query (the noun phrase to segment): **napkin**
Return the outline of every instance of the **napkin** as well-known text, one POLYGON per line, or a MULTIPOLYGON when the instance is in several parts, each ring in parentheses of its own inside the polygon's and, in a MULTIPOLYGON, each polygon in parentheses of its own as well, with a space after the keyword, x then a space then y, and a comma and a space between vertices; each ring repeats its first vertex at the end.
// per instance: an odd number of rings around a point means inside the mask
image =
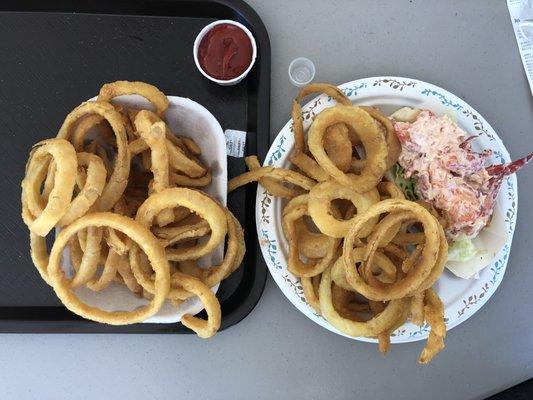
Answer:
POLYGON ((533 0, 507 0, 508 7, 514 31, 522 61, 531 90, 533 95, 533 0))

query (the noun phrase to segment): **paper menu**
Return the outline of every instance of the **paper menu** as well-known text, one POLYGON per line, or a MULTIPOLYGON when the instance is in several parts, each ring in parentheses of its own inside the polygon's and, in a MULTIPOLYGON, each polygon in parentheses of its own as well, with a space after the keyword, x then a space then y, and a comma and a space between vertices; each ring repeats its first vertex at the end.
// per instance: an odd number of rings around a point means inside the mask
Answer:
POLYGON ((507 0, 508 7, 519 50, 530 87, 532 93, 533 95, 533 0, 507 0))

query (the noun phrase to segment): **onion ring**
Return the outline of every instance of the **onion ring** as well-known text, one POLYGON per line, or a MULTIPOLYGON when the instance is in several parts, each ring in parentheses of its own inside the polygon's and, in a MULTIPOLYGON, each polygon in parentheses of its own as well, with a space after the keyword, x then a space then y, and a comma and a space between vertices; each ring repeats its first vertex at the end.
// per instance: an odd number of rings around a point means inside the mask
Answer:
MULTIPOLYGON (((343 248, 343 259, 347 280, 354 289, 370 300, 383 301, 398 299, 406 296, 419 289, 425 280, 429 276, 437 262, 442 245, 439 236, 439 224, 431 214, 421 206, 407 200, 389 199, 373 205, 363 214, 359 214, 345 238, 343 248), (408 211, 413 214, 422 225, 426 239, 420 260, 402 280, 389 284, 383 284, 378 287, 368 285, 357 272, 353 255, 354 241, 358 234, 364 227, 368 220, 385 212, 397 212, 400 211, 408 211)), ((373 247, 377 247, 375 242, 366 247, 365 261, 367 261, 373 247)), ((408 213, 401 216, 405 218, 412 218, 408 213)))
POLYGON ((155 86, 142 82, 118 81, 105 84, 101 87, 97 100, 98 101, 110 102, 114 98, 123 95, 133 95, 131 94, 139 95, 147 99, 155 106, 157 115, 163 116, 169 104, 168 98, 155 86))
POLYGON ((300 279, 304 294, 307 302, 314 310, 314 311, 320 315, 320 305, 318 296, 314 288, 312 281, 313 277, 301 277, 300 279))
POLYGON ((96 272, 100 260, 101 244, 103 233, 102 228, 91 226, 87 228, 87 239, 79 267, 74 276, 70 281, 69 284, 71 288, 78 288, 91 280, 96 272))
POLYGON ((68 114, 57 135, 58 138, 69 139, 71 135, 72 128, 79 119, 87 115, 94 114, 98 114, 108 121, 115 135, 117 150, 114 162, 114 168, 102 193, 96 204, 98 211, 106 211, 112 208, 115 203, 122 195, 126 187, 130 169, 130 154, 127 144, 127 139, 123 120, 121 114, 116 111, 111 104, 102 102, 85 102, 68 114))
POLYGON ((45 180, 42 186, 43 186, 41 196, 43 204, 47 203, 51 192, 55 183, 55 176, 56 166, 53 158, 49 163, 48 167, 48 171, 47 171, 45 180))
POLYGON ((242 174, 229 180, 228 185, 228 193, 238 188, 247 184, 258 180, 266 176, 281 181, 285 181, 301 187, 306 190, 310 190, 314 186, 315 182, 314 181, 295 171, 281 168, 277 168, 270 166, 266 166, 242 174))
POLYGON ((87 152, 97 155, 103 162, 106 169, 106 176, 108 171, 112 169, 112 165, 111 161, 110 161, 106 150, 96 140, 93 140, 87 147, 87 152))
POLYGON ((91 290, 96 291, 100 291, 108 287, 113 280, 116 275, 117 271, 117 266, 120 261, 121 255, 116 252, 112 249, 109 249, 108 255, 107 255, 103 270, 99 278, 87 282, 87 287, 91 290))
POLYGON ((205 194, 191 189, 183 188, 170 188, 157 193, 152 194, 139 208, 136 215, 136 220, 146 227, 150 227, 154 218, 158 213, 167 208, 173 208, 179 206, 186 207, 200 216, 208 222, 211 230, 211 234, 209 240, 204 243, 189 248, 171 251, 167 249, 167 256, 170 261, 181 261, 189 259, 197 259, 213 251, 222 241, 227 232, 227 224, 222 222, 227 220, 223 209, 212 199, 205 194))
POLYGON ((109 248, 111 249, 119 255, 126 255, 129 249, 129 244, 121 238, 120 238, 118 234, 115 230, 107 228, 109 229, 105 229, 104 236, 106 242, 109 248))
POLYGON ((433 205, 425 201, 421 200, 416 200, 415 202, 420 205, 427 209, 439 222, 441 226, 445 229, 448 227, 449 221, 434 208, 433 205))
POLYGON ((385 246, 382 249, 384 253, 394 257, 399 261, 402 262, 408 257, 408 255, 407 251, 399 246, 398 246, 394 244, 390 243, 385 246))
POLYGON ((381 333, 377 336, 378 340, 378 348, 379 352, 383 355, 387 354, 390 348, 391 343, 390 338, 390 333, 392 332, 388 331, 390 332, 381 333))
POLYGON ((331 296, 331 287, 332 283, 331 274, 331 269, 327 268, 322 274, 319 291, 320 310, 325 319, 342 332, 348 335, 356 337, 374 337, 381 333, 390 329, 397 321, 398 315, 403 313, 408 301, 402 298, 390 301, 384 311, 365 322, 360 322, 354 321, 341 317, 333 307, 331 296))
POLYGON ((209 225, 206 220, 202 220, 194 224, 186 225, 175 227, 169 227, 155 228, 153 231, 156 236, 160 238, 160 242, 165 248, 174 244, 204 236, 210 233, 211 230, 209 225))
POLYGON ((223 261, 217 266, 213 266, 209 268, 204 282, 207 286, 211 287, 225 279, 241 265, 245 252, 244 232, 239 222, 229 210, 225 209, 228 225, 228 242, 223 261))
POLYGON ((193 139, 185 136, 180 136, 179 138, 182 142, 188 151, 194 155, 199 155, 203 154, 201 149, 193 139))
POLYGON ((184 260, 186 261, 179 262, 177 268, 178 271, 192 276, 199 279, 203 282, 206 277, 208 270, 199 267, 196 260, 184 260))
POLYGON ((390 243, 397 235, 402 226, 402 222, 409 223, 415 221, 415 217, 412 213, 406 212, 401 213, 396 213, 386 216, 380 220, 373 231, 368 238, 368 243, 374 247, 384 247, 390 243))
POLYGON ((171 186, 197 187, 203 187, 208 185, 211 183, 212 179, 211 169, 209 167, 206 172, 202 177, 196 178, 191 178, 188 176, 182 175, 171 171, 169 174, 169 182, 171 186))
MULTIPOLYGON (((258 180, 259 184, 265 188, 269 193, 277 197, 286 198, 292 198, 298 195, 297 191, 291 188, 285 187, 282 183, 277 181, 274 179, 265 177, 258 180)), ((247 166, 250 171, 257 170, 261 168, 261 166, 256 156, 250 156, 245 158, 245 162, 247 166)))
MULTIPOLYGON (((138 283, 133 273, 132 274, 132 269, 130 265, 129 258, 126 254, 125 256, 121 256, 119 263, 117 265, 117 273, 118 271, 117 279, 120 279, 132 293, 139 296, 143 290, 142 286, 138 283)), ((156 290, 154 284, 154 291, 156 290)))
POLYGON ((401 145, 395 132, 394 127, 390 119, 386 116, 376 107, 360 106, 363 109, 382 126, 387 144, 388 150, 387 160, 387 164, 386 169, 390 169, 398 160, 399 157, 402 150, 401 145))
POLYGON ((45 238, 34 233, 30 231, 30 253, 32 261, 38 271, 40 275, 47 284, 51 286, 51 283, 47 271, 49 260, 45 238))
POLYGON ((330 243, 330 238, 326 235, 319 233, 311 232, 302 220, 298 220, 296 223, 296 232, 298 236, 299 251, 304 256, 311 259, 323 258, 327 253, 330 243))
POLYGON ((387 198, 405 199, 405 197, 403 193, 399 187, 393 182, 389 181, 381 181, 377 186, 378 192, 382 195, 389 197, 387 198))
POLYGON ((418 232, 414 233, 404 232, 400 232, 396 234, 392 240, 392 243, 402 246, 408 245, 411 244, 423 244, 424 242, 425 237, 422 233, 418 232))
MULTIPOLYGON (((153 191, 157 193, 162 191, 169 187, 169 158, 166 145, 165 135, 166 125, 162 122, 155 122, 148 131, 143 129, 139 131, 141 137, 148 145, 150 149, 151 165, 151 170, 153 174, 153 191)), ((164 209, 155 217, 159 226, 165 226, 174 221, 174 214, 172 209, 164 209)), ((143 112, 141 111, 138 115, 139 115, 143 112)))
POLYGON ((309 130, 308 143, 310 151, 320 166, 337 181, 362 193, 371 189, 377 185, 383 176, 386 170, 387 147, 386 142, 376 123, 367 112, 356 106, 348 106, 339 105, 326 109, 318 114, 309 130), (359 175, 346 174, 336 167, 324 150, 323 143, 327 127, 339 122, 343 122, 356 131, 361 140, 367 155, 365 167, 359 175))
POLYGON ((351 304, 351 300, 354 300, 356 293, 351 291, 346 290, 338 286, 333 282, 331 289, 331 299, 333 306, 334 310, 343 318, 353 321, 360 322, 364 322, 368 319, 362 316, 359 311, 357 305, 354 309, 351 304))
MULTIPOLYGON (((380 252, 376 252, 371 269, 369 270, 374 271, 375 266, 380 271, 380 275, 384 277, 385 280, 391 281, 395 281, 397 272, 395 265, 392 262, 386 255, 380 252)), ((339 257, 335 262, 332 267, 331 273, 332 279, 337 285, 347 290, 353 291, 354 289, 347 281, 342 257, 339 257)), ((364 259, 365 249, 363 248, 355 248, 353 251, 353 257, 356 262, 360 262, 364 259)))
POLYGON ((304 153, 297 152, 290 155, 290 161, 309 177, 319 182, 324 181, 329 179, 329 175, 315 160, 304 153))
POLYGON ((408 273, 415 264, 419 259, 423 246, 418 245, 410 254, 406 257, 402 263, 401 268, 404 273, 408 273))
POLYGON ((288 270, 294 275, 300 277, 310 277, 318 274, 331 265, 335 259, 340 241, 339 239, 329 238, 329 242, 328 251, 326 255, 313 264, 306 263, 300 260, 298 240, 298 236, 295 223, 299 219, 308 214, 307 205, 301 204, 283 215, 282 222, 283 229, 289 245, 289 249, 288 270))
POLYGON ((424 322, 424 292, 423 291, 414 294, 411 298, 411 306, 410 304, 411 312, 410 310, 411 316, 411 322, 418 326, 422 326, 424 322))
POLYGON ((104 118, 100 115, 94 114, 92 115, 88 115, 82 118, 76 125, 70 138, 70 140, 77 152, 83 151, 84 145, 84 141, 93 128, 99 128, 99 135, 108 146, 115 147, 116 145, 116 141, 112 130, 108 124, 103 124, 104 118))
MULTIPOLYGON (((206 168, 194 159, 186 155, 184 151, 170 140, 169 137, 174 136, 165 125, 166 144, 170 165, 175 169, 184 173, 191 178, 198 178, 206 174, 206 168)), ((136 114, 134 122, 135 127, 138 133, 143 132, 148 132, 153 124, 157 122, 161 122, 160 118, 149 110, 141 110, 136 114)), ((136 154, 148 149, 148 145, 142 137, 141 138, 129 144, 129 148, 132 153, 136 154)))
MULTIPOLYGON (((308 202, 309 213, 314 222, 322 233, 335 238, 343 238, 347 233, 356 215, 349 220, 339 220, 334 217, 329 210, 331 203, 334 199, 343 199, 348 200, 354 204, 359 214, 364 212, 374 203, 369 197, 356 191, 333 180, 329 180, 315 185, 309 193, 309 204, 308 202)), ((374 228, 370 224, 360 233, 359 237, 365 237, 374 228)))
POLYGON ((426 364, 430 362, 434 356, 444 348, 444 339, 446 335, 446 326, 444 320, 444 305, 436 293, 432 289, 428 289, 425 293, 424 302, 425 303, 424 310, 425 319, 426 319, 431 328, 427 343, 420 356, 419 361, 422 364, 426 364))
MULTIPOLYGON (((383 181, 378 184, 377 188, 380 195, 381 200, 388 198, 399 199, 405 199, 403 192, 397 187, 395 183, 387 181, 383 181)), ((387 234, 383 235, 380 241, 379 246, 384 247, 388 245, 393 240, 400 230, 402 226, 400 222, 398 224, 389 227, 387 234)), ((368 239, 371 241, 374 239, 370 238, 368 239)))
MULTIPOLYGON (((228 228, 228 243, 223 261, 218 265, 205 270, 202 281, 208 286, 212 287, 231 274, 241 264, 245 251, 244 234, 242 228, 237 220, 229 210, 224 209, 228 228)), ((154 289, 154 285, 149 274, 141 269, 142 265, 138 262, 138 251, 133 246, 130 255, 131 265, 135 275, 139 282, 145 290, 151 293, 154 289)), ((193 294, 179 287, 172 287, 169 293, 168 297, 173 300, 184 300, 192 296, 193 294)))
POLYGON ((294 153, 305 152, 305 138, 303 126, 302 109, 300 104, 303 98, 313 93, 324 93, 330 96, 341 104, 351 105, 351 101, 346 96, 338 87, 324 83, 316 83, 312 84, 309 84, 302 88, 293 102, 292 112, 293 126, 293 130, 295 141, 294 153))
POLYGON ((207 285, 200 280, 191 276, 178 272, 174 272, 172 276, 172 287, 177 286, 198 297, 203 304, 208 317, 206 321, 188 314, 183 315, 181 319, 181 323, 195 332, 200 338, 207 338, 211 337, 217 332, 220 327, 221 321, 221 311, 220 304, 217 298, 207 285))
POLYGON ((46 236, 66 213, 71 202, 75 183, 75 175, 71 172, 77 170, 78 162, 74 148, 68 141, 61 139, 49 139, 36 144, 30 155, 26 168, 26 174, 22 182, 22 218, 31 231, 40 236, 46 236), (48 170, 50 155, 55 161, 54 185, 48 197, 48 201, 44 209, 41 205, 40 187, 48 170))
POLYGON ((71 311, 85 318, 98 322, 114 325, 120 325, 136 323, 142 321, 158 312, 166 298, 170 287, 169 265, 163 248, 149 230, 135 221, 127 217, 107 212, 89 214, 75 221, 60 232, 57 236, 51 251, 48 269, 49 277, 55 292, 66 307, 71 311), (145 252, 149 259, 155 275, 155 296, 148 304, 131 311, 107 311, 85 304, 71 292, 70 282, 66 279, 60 265, 63 249, 72 235, 79 231, 89 227, 109 227, 122 232, 128 236, 145 252))
MULTIPOLYGON (((398 315, 396 320, 389 329, 386 330, 377 335, 378 341, 378 348, 380 352, 384 355, 386 354, 390 347, 390 338, 392 331, 393 331, 403 325, 406 321, 408 317, 409 311, 408 303, 398 315)), ((368 302, 372 304, 376 302, 368 302)))
POLYGON ((366 165, 366 160, 359 159, 354 157, 352 160, 351 164, 350 171, 356 174, 360 174, 364 169, 366 165))
POLYGON ((351 166, 352 160, 352 153, 353 151, 351 142, 348 135, 348 129, 346 125, 342 123, 340 123, 328 127, 325 135, 324 136, 324 149, 326 153, 336 167, 343 172, 347 172, 351 166))
POLYGON ((440 243, 439 244, 439 254, 434 266, 429 275, 424 281, 421 286, 421 290, 430 289, 433 284, 435 283, 442 273, 444 269, 447 260, 448 250, 448 245, 442 225, 439 222, 437 225, 439 232, 440 243))
POLYGON ((101 158, 91 153, 77 153, 78 166, 86 166, 87 170, 86 177, 83 186, 80 191, 72 201, 66 212, 57 224, 59 227, 66 226, 76 219, 84 215, 97 200, 101 194, 106 183, 106 175, 107 171, 101 158))

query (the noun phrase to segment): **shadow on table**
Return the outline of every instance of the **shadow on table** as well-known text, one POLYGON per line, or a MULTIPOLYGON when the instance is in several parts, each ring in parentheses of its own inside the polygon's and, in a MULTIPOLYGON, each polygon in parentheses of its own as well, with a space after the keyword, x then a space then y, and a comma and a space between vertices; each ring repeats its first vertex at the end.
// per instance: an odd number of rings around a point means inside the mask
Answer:
POLYGON ((533 379, 530 379, 520 384, 510 388, 502 392, 492 396, 485 400, 529 400, 533 399, 533 379))

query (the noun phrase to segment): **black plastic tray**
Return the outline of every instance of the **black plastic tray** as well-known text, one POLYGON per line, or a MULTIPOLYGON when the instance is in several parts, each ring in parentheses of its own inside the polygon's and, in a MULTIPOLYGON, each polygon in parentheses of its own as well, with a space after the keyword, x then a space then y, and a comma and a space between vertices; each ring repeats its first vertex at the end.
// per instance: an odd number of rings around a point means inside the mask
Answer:
MULTIPOLYGON (((84 100, 96 94, 102 83, 121 79, 146 81, 154 84, 167 94, 188 97, 200 103, 213 113, 223 127, 248 131, 246 152, 264 157, 269 145, 270 48, 268 35, 260 17, 241 0, 187 1, 167 0, 134 0, 126 2, 95 0, 80 2, 60 0, 39 1, 4 1, 0 3, 0 138, 0 189, 0 332, 85 333, 190 333, 182 324, 140 324, 125 326, 109 326, 85 320, 73 314, 61 305, 51 289, 40 278, 30 259, 28 232, 20 218, 20 185, 28 152, 32 144, 44 138, 54 136, 67 113, 84 100), (249 28, 257 41, 258 55, 255 65, 246 79, 236 86, 222 87, 208 81, 196 69, 192 55, 192 45, 197 34, 206 24, 218 19, 238 20, 249 28)), ((220 285, 218 293, 222 309, 222 330, 242 320, 256 305, 263 291, 266 277, 266 266, 258 251, 255 223, 255 186, 250 185, 228 196, 228 205, 245 229, 247 252, 242 266, 220 285)), ((243 159, 228 157, 228 176, 232 177, 246 170, 243 159)))

